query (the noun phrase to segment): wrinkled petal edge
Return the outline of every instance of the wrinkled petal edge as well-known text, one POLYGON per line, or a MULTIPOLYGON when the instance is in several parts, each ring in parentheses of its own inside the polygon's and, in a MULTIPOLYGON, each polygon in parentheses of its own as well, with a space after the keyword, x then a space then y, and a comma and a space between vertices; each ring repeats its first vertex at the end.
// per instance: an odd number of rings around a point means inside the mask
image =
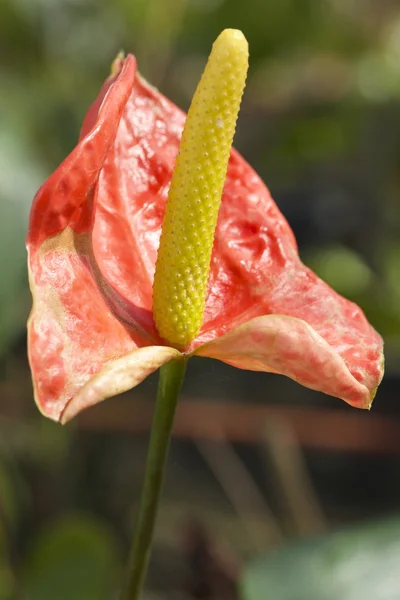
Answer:
POLYGON ((383 376, 383 358, 382 345, 380 348, 378 364, 371 364, 370 372, 365 372, 361 382, 356 379, 336 349, 331 347, 311 326, 301 319, 284 315, 267 315, 254 318, 232 330, 228 333, 196 349, 192 354, 220 360, 235 367, 248 370, 269 372, 287 376, 304 386, 341 399, 354 407, 366 409, 370 408, 378 386, 383 376))
POLYGON ((111 361, 98 373, 90 379, 68 403, 58 419, 61 424, 65 424, 82 411, 101 402, 106 399, 132 389, 169 360, 182 358, 181 352, 173 348, 161 346, 149 346, 134 351, 118 359, 111 361))

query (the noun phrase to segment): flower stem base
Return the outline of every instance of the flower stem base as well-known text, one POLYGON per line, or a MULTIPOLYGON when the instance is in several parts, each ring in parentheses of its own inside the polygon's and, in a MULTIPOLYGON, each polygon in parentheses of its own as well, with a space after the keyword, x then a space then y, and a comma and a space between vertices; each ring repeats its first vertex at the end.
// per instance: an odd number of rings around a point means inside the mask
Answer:
POLYGON ((174 359, 162 366, 160 372, 156 405, 151 434, 144 481, 135 531, 127 569, 125 583, 122 594, 122 600, 138 600, 144 581, 150 556, 151 546, 160 498, 163 485, 165 466, 178 398, 186 370, 187 360, 183 359, 176 360, 174 359))

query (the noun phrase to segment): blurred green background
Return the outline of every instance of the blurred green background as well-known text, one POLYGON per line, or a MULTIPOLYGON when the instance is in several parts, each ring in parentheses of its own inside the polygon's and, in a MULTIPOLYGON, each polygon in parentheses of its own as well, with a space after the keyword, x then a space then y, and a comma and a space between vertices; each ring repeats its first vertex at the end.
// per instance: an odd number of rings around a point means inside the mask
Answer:
POLYGON ((75 145, 81 122, 120 48, 137 56, 140 73, 186 110, 214 39, 226 27, 242 28, 251 46, 250 73, 234 144, 263 178, 295 231, 304 260, 342 294, 358 302, 386 341, 387 374, 368 416, 279 377, 242 372, 211 361, 194 360, 190 363, 169 463, 167 481, 148 584, 148 599, 259 600, 399 599, 400 585, 394 574, 400 563, 397 519, 326 537, 328 530, 369 519, 378 520, 398 511, 400 503, 400 412, 399 407, 400 305, 400 5, 394 0, 210 0, 1 0, 0 11, 0 600, 116 599, 120 574, 127 552, 142 476, 156 382, 155 376, 122 398, 110 400, 62 428, 40 417, 33 403, 26 353, 25 323, 30 308, 24 242, 30 203, 37 188, 75 145), (385 547, 385 570, 376 564, 385 547), (369 572, 368 587, 357 585, 369 572), (319 547, 326 560, 318 562, 319 547), (319 534, 315 541, 300 541, 319 534), (300 576, 297 555, 302 557, 300 576))

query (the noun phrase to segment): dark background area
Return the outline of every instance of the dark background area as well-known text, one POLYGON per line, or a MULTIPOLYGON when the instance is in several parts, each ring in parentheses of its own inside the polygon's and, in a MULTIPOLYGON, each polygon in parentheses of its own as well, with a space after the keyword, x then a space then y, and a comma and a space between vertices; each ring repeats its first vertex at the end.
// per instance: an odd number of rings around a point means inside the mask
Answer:
POLYGON ((400 504, 400 417, 399 413, 400 301, 400 4, 395 0, 128 0, 2 0, 0 8, 0 600, 53 598, 56 584, 57 598, 94 600, 114 597, 130 538, 142 478, 157 379, 156 375, 134 390, 89 411, 64 428, 42 418, 34 405, 26 353, 25 323, 30 307, 24 240, 30 204, 36 189, 74 147, 83 116, 108 74, 112 60, 121 48, 136 55, 141 74, 186 110, 214 39, 226 27, 242 28, 250 44, 250 71, 234 144, 262 177, 296 233, 302 258, 339 292, 359 303, 385 340, 387 372, 370 414, 361 413, 332 398, 304 389, 285 378, 236 370, 208 359, 191 360, 179 410, 149 581, 149 599, 183 598, 236 599, 236 593, 227 581, 236 580, 248 559, 305 536, 397 512, 400 504), (201 597, 201 578, 205 577, 212 589, 201 597))

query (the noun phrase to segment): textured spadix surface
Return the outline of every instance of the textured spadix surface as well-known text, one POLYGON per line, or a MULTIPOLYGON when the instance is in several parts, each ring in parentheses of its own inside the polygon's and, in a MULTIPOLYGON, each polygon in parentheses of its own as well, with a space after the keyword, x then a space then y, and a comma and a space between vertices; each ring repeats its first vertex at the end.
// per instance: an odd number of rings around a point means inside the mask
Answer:
MULTIPOLYGON (((31 286, 34 302, 29 324, 29 355, 37 402, 42 412, 56 420, 69 420, 80 410, 134 385, 171 358, 181 356, 160 338, 153 320, 152 287, 164 209, 185 117, 174 105, 137 75, 133 56, 126 57, 119 73, 108 79, 84 121, 78 145, 40 189, 33 202, 27 243, 31 286)), ((383 373, 382 340, 367 321, 361 309, 338 295, 300 262, 293 234, 260 178, 236 152, 232 150, 215 234, 203 321, 199 334, 184 351, 218 358, 237 367, 285 374, 305 385, 339 397, 353 405, 364 408, 369 406, 383 373)))
POLYGON ((215 42, 206 67, 194 95, 185 124, 168 196, 159 247, 153 289, 153 307, 156 326, 161 336, 173 346, 184 348, 197 336, 202 325, 214 235, 231 147, 248 68, 248 45, 243 33, 228 29, 221 33, 215 42))

